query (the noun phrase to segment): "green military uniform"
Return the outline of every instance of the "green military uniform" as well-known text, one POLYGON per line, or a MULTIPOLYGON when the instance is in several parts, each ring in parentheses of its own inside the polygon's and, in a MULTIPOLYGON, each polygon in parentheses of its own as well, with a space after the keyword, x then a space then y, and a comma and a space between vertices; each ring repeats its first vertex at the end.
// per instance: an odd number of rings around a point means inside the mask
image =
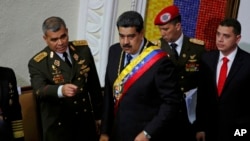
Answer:
POLYGON ((195 140, 195 133, 194 128, 192 125, 195 119, 196 99, 196 90, 198 83, 200 62, 202 54, 205 52, 205 46, 203 41, 194 38, 190 38, 184 35, 183 39, 183 43, 181 49, 178 59, 175 58, 174 53, 170 46, 168 42, 161 38, 161 39, 156 41, 156 44, 169 54, 169 58, 172 60, 176 67, 178 74, 178 79, 180 86, 180 88, 183 93, 185 100, 185 102, 183 102, 183 109, 181 113, 180 111, 180 117, 179 123, 183 128, 182 132, 184 133, 184 137, 188 140, 192 141, 195 140))
POLYGON ((34 92, 37 97, 38 103, 40 103, 40 111, 42 124, 43 136, 43 141, 78 141, 89 140, 93 141, 97 139, 95 123, 95 120, 100 119, 101 113, 102 101, 101 88, 93 57, 85 39, 80 41, 69 42, 69 49, 72 62, 72 68, 67 65, 57 54, 48 47, 46 47, 29 61, 28 67, 30 72, 31 82, 34 92), (70 83, 78 86, 77 92, 75 96, 68 98, 59 98, 57 90, 60 85, 65 85, 63 84, 70 83))
POLYGON ((0 68, 0 75, 1 73, 0 80, 0 141, 24 141, 24 134, 22 117, 21 108, 19 101, 19 97, 17 89, 17 84, 15 75, 13 70, 9 68, 1 67, 0 68))
POLYGON ((178 60, 175 59, 174 54, 168 43, 163 39, 162 38, 157 42, 155 43, 159 46, 165 51, 169 53, 169 56, 170 58, 174 63, 176 67, 179 74, 179 82, 181 87, 181 91, 186 92, 197 87, 197 82, 198 77, 197 77, 199 69, 200 62, 200 58, 203 52, 204 54, 205 50, 204 42, 200 40, 194 38, 190 38, 186 36, 184 36, 183 40, 183 44, 181 50, 178 60))

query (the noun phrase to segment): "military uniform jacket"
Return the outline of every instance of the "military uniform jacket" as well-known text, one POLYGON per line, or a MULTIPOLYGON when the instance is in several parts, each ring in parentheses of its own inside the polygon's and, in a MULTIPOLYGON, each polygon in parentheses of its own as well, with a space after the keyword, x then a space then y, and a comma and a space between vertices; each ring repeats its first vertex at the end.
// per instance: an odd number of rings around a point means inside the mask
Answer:
POLYGON ((183 42, 180 54, 178 60, 176 60, 173 54, 173 52, 171 48, 167 42, 163 39, 161 37, 160 42, 160 44, 161 48, 170 54, 169 58, 173 61, 177 68, 177 70, 179 74, 179 81, 181 88, 182 91, 184 92, 188 91, 197 87, 198 71, 199 71, 200 63, 200 59, 203 52, 204 54, 205 50, 204 43, 199 40, 187 37, 188 36, 184 36, 183 42))
POLYGON ((187 97, 186 96, 188 91, 197 88, 199 75, 200 64, 201 56, 205 51, 204 41, 198 40, 194 38, 190 38, 184 35, 181 50, 179 55, 178 60, 174 57, 174 53, 170 46, 169 47, 169 43, 164 40, 165 39, 160 38, 158 45, 165 51, 169 53, 169 58, 172 60, 176 67, 178 75, 178 81, 180 85, 180 88, 184 95, 183 95, 185 99, 183 99, 182 110, 182 114, 184 114, 180 116, 179 125, 183 128, 180 128, 183 135, 184 139, 191 140, 193 140, 195 136, 191 126, 191 121, 192 123, 195 119, 196 96, 197 97, 196 93, 192 94, 187 97), (188 139, 188 138, 192 138, 193 139, 188 139), (186 116, 188 117, 183 117, 186 116))
POLYGON ((0 80, 0 113, 1 111, 0 118, 0 140, 3 141, 24 141, 24 135, 22 119, 21 107, 19 101, 19 97, 17 89, 17 84, 15 75, 13 70, 9 68, 0 67, 0 75, 1 73, 0 80))
POLYGON ((93 57, 86 41, 79 41, 69 42, 69 47, 72 64, 72 69, 53 51, 48 47, 46 47, 29 61, 28 67, 30 74, 32 87, 40 105, 40 109, 44 140, 48 141, 52 140, 69 141, 76 141, 85 139, 94 140, 91 136, 95 130, 94 119, 100 119, 102 98, 100 84, 93 57), (59 98, 57 90, 60 85, 66 84, 67 83, 71 83, 78 86, 77 94, 73 97, 69 98, 59 98))
MULTIPOLYGON (((108 61, 105 78, 104 107, 102 123, 102 129, 100 133, 107 134, 111 137, 111 141, 130 141, 134 140, 137 135, 144 130, 152 137, 151 140, 154 141, 158 141, 165 137, 169 138, 177 132, 174 128, 175 124, 175 120, 180 107, 181 92, 177 84, 175 71, 173 63, 167 58, 169 57, 164 57, 159 60, 136 81, 127 91, 123 98, 120 102, 116 115, 114 117, 114 108, 113 85, 120 72, 119 68, 123 66, 125 56, 119 43, 118 43, 111 46, 109 52, 108 61), (120 64, 120 59, 122 60, 120 64)), ((152 43, 148 42, 150 43, 145 47, 152 46, 152 43)), ((144 42, 146 45, 147 41, 145 38, 144 42)))

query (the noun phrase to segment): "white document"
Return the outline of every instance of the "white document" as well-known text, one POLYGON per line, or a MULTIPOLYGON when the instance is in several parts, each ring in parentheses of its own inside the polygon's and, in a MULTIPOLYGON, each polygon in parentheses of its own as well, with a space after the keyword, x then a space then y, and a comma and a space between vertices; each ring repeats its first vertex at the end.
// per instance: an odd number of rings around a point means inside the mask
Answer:
POLYGON ((192 89, 188 91, 185 93, 186 97, 185 99, 186 103, 187 111, 189 120, 192 124, 195 120, 196 118, 196 111, 197 95, 197 88, 193 89, 192 89))

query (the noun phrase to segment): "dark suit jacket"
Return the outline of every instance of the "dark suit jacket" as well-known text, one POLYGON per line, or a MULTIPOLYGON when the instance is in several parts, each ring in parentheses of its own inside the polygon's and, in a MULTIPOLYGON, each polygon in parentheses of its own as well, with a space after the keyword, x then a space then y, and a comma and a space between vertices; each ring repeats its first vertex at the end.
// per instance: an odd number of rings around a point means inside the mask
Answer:
MULTIPOLYGON (((133 141, 138 134, 144 130, 152 137, 151 141, 158 140, 165 138, 170 140, 172 133, 176 133, 174 127, 176 118, 180 108, 180 101, 182 97, 181 93, 177 84, 177 77, 173 63, 166 57, 162 58, 157 62, 136 81, 129 89, 121 101, 117 112, 114 117, 114 109, 113 86, 115 80, 118 76, 119 70, 118 69, 120 65, 123 66, 124 58, 124 53, 122 56, 122 51, 121 47, 119 43, 118 43, 111 46, 109 51, 108 62, 106 72, 105 82, 104 103, 104 107, 102 125, 102 130, 101 130, 103 134, 109 134, 112 138, 112 140, 119 141, 133 141), (119 64, 120 59, 122 59, 121 64, 119 64)), ((152 47, 152 42, 147 45, 152 47)), ((144 43, 146 44, 147 40, 145 38, 144 43)))
POLYGON ((34 90, 34 93, 37 97, 40 107, 44 141, 54 141, 58 140, 63 141, 95 140, 96 135, 94 119, 100 119, 101 113, 102 101, 101 89, 93 57, 86 41, 79 42, 75 42, 70 42, 69 46, 73 67, 71 68, 54 52, 47 47, 46 47, 29 61, 29 66, 28 64, 31 80, 31 84, 34 90), (71 83, 78 86, 77 94, 73 97, 69 98, 58 98, 58 87, 67 83, 71 83))
POLYGON ((3 141, 24 141, 24 135, 22 119, 21 107, 19 101, 19 97, 17 89, 17 84, 15 75, 13 70, 9 68, 1 67, 0 68, 0 108, 2 112, 1 118, 3 118, 3 122, 0 118, 0 140, 3 141))
MULTIPOLYGON (((238 48, 237 53, 233 62, 225 83, 220 98, 217 93, 216 74, 216 69, 219 57, 219 51, 214 51, 207 53, 202 57, 201 71, 201 79, 200 84, 198 88, 197 113, 197 120, 196 125, 198 131, 205 131, 206 133, 207 141, 228 141, 232 140, 239 141, 245 137, 234 137, 235 129, 247 128, 250 132, 250 109, 249 111, 250 104, 249 99, 250 65, 249 61, 250 59, 250 55, 246 52, 238 48)), ((247 140, 249 141, 249 136, 247 140)))

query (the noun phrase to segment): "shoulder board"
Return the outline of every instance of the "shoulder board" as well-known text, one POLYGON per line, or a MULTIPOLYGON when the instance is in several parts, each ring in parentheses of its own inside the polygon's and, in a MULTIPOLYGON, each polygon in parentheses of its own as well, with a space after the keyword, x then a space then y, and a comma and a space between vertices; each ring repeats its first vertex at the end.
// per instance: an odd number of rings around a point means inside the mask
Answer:
POLYGON ((161 41, 159 40, 152 40, 154 41, 150 41, 156 46, 159 46, 160 48, 161 44, 161 41))
POLYGON ((34 57, 34 60, 37 62, 39 62, 47 56, 47 52, 42 52, 40 53, 34 57))
POLYGON ((190 38, 190 42, 201 45, 204 45, 205 44, 204 41, 194 38, 190 38))
POLYGON ((86 40, 76 40, 72 42, 74 46, 79 46, 88 45, 88 44, 86 40))

